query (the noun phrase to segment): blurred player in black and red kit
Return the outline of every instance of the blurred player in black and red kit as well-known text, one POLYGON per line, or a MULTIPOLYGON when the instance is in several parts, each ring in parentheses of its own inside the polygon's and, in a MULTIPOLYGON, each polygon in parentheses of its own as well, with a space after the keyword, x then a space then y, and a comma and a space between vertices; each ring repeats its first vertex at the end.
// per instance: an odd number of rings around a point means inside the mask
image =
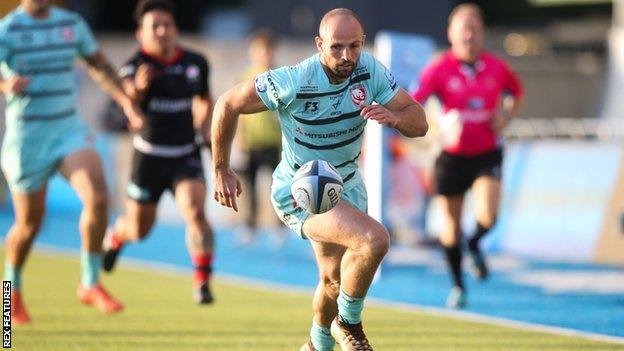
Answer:
POLYGON ((475 233, 468 241, 468 248, 473 260, 473 274, 480 279, 486 279, 488 270, 478 243, 496 222, 500 195, 501 166, 503 157, 501 131, 518 111, 523 94, 522 88, 518 79, 505 62, 484 50, 484 28, 482 12, 475 4, 463 4, 457 6, 449 16, 448 38, 452 47, 423 71, 418 89, 412 97, 423 104, 432 94, 439 98, 443 106, 443 114, 439 119, 444 145, 443 151, 436 160, 435 169, 436 192, 441 199, 445 222, 441 238, 452 275, 454 286, 447 300, 447 306, 458 308, 465 306, 466 299, 461 270, 461 217, 464 195, 468 189, 472 189, 475 202, 477 225, 475 233))
POLYGON ((133 138, 134 153, 131 179, 127 189, 128 199, 125 212, 108 232, 105 242, 107 248, 103 263, 104 270, 109 271, 113 269, 115 262, 124 244, 141 240, 147 236, 155 220, 158 201, 165 190, 171 190, 187 225, 187 246, 195 268, 193 298, 198 303, 210 303, 213 299, 209 287, 213 250, 213 232, 205 217, 204 208, 206 189, 199 147, 196 141, 196 131, 208 142, 209 138, 212 102, 208 82, 209 67, 206 59, 200 55, 179 47, 173 4, 167 0, 143 0, 138 3, 135 15, 138 26, 136 36, 142 47, 120 71, 124 88, 131 97, 140 104, 147 118, 144 126, 133 138))

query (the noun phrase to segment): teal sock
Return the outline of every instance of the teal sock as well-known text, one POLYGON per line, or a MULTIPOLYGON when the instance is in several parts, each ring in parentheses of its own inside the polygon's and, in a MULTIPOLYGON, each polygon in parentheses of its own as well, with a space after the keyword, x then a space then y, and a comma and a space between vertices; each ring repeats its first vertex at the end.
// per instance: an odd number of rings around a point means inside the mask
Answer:
POLYGON ((334 349, 335 341, 331 335, 330 329, 320 326, 313 322, 312 327, 310 333, 311 340, 313 345, 316 350, 321 351, 331 351, 334 349))
POLYGON ((81 251, 81 285, 86 288, 92 287, 97 284, 102 259, 101 254, 81 251))
POLYGON ((7 281, 11 281, 11 286, 12 290, 16 290, 14 291, 20 290, 21 284, 21 267, 17 268, 13 266, 10 262, 6 261, 5 262, 4 276, 3 280, 7 281))
POLYGON ((361 313, 363 309, 364 303, 364 298, 358 298, 352 297, 348 295, 341 289, 337 300, 339 312, 339 316, 346 322, 350 324, 356 324, 361 322, 361 313))

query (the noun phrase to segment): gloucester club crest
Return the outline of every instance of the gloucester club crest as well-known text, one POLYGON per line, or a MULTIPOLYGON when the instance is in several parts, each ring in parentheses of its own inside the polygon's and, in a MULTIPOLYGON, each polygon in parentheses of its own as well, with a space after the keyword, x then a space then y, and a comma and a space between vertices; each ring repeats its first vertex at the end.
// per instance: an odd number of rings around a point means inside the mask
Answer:
POLYGON ((350 92, 351 98, 353 102, 357 107, 366 103, 367 95, 366 89, 365 88, 363 84, 357 84, 352 87, 351 86, 350 92))
POLYGON ((62 28, 61 29, 61 35, 64 41, 67 42, 72 42, 74 35, 73 29, 71 26, 67 26, 62 28))

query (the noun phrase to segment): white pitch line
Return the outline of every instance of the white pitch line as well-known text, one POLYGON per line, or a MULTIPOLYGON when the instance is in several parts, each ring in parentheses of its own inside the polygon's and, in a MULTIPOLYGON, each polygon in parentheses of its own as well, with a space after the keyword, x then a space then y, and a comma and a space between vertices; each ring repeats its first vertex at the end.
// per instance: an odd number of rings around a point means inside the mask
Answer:
MULTIPOLYGON (((540 324, 519 321, 498 317, 494 317, 476 313, 393 301, 375 298, 367 298, 367 302, 374 306, 388 308, 401 312, 408 311, 424 313, 435 316, 482 323, 556 335, 582 338, 588 340, 612 343, 624 344, 624 337, 620 337, 540 324)), ((214 277, 222 282, 234 285, 241 285, 246 287, 275 293, 277 289, 282 293, 300 296, 311 296, 314 289, 291 284, 277 283, 261 279, 250 278, 242 276, 217 272, 214 277)), ((191 268, 148 260, 125 257, 122 266, 129 269, 139 270, 162 275, 179 277, 181 275, 189 275, 191 268)), ((60 255, 73 258, 78 257, 77 250, 49 244, 37 244, 37 250, 44 253, 60 255)))

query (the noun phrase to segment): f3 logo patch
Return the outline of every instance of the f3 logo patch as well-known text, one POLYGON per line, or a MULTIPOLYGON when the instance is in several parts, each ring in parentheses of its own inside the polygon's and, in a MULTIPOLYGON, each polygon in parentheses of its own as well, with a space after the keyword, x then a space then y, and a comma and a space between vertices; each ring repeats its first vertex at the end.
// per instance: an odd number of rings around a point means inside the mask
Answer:
POLYGON ((309 101, 305 103, 304 113, 305 112, 314 112, 318 111, 318 106, 319 102, 317 101, 309 101))

